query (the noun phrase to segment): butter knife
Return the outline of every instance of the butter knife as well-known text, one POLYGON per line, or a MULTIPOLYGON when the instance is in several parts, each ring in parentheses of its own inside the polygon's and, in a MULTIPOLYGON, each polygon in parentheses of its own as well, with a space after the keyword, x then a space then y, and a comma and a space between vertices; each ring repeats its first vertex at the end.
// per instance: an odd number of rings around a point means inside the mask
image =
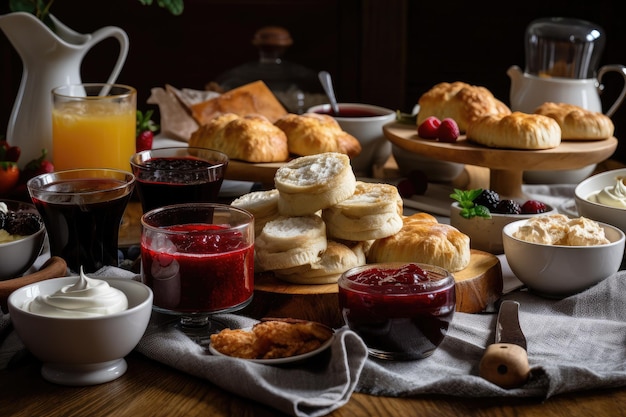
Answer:
POLYGON ((528 361, 526 340, 519 323, 519 303, 511 300, 506 300, 501 303, 498 314, 495 331, 495 342, 487 347, 479 364, 479 375, 485 379, 505 389, 515 388, 523 385, 530 378, 530 369, 528 361))

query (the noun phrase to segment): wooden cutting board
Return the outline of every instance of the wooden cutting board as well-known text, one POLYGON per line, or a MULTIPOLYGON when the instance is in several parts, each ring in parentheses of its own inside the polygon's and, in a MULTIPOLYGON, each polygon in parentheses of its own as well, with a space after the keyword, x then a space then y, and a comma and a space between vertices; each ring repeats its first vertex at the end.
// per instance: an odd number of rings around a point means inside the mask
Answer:
MULTIPOLYGON (((338 304, 338 284, 309 285, 297 285, 280 280, 270 273, 264 273, 255 275, 255 286, 254 297, 250 305, 240 313, 259 319, 263 317, 290 317, 318 321, 332 327, 341 327, 343 323, 338 304)), ((456 282, 456 310, 465 313, 477 313, 482 311, 501 296, 503 285, 502 272, 499 259, 493 254, 477 250, 471 250, 470 264, 464 269, 454 274, 456 282)))

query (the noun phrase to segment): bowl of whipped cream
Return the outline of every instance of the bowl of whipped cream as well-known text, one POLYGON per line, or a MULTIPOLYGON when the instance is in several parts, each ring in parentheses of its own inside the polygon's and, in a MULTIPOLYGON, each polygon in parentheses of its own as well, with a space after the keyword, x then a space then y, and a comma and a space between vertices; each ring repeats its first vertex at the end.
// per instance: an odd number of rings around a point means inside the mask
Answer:
POLYGON ((62 385, 83 386, 99 384, 113 380, 124 374, 127 369, 125 358, 138 344, 148 325, 151 316, 153 295, 149 287, 140 282, 122 278, 91 278, 81 271, 80 275, 44 280, 15 290, 7 300, 9 313, 17 334, 29 351, 43 363, 41 373, 45 380, 62 385))
POLYGON ((575 189, 575 203, 579 215, 591 219, 609 224, 617 227, 626 233, 626 168, 607 171, 594 175, 579 183, 575 189))

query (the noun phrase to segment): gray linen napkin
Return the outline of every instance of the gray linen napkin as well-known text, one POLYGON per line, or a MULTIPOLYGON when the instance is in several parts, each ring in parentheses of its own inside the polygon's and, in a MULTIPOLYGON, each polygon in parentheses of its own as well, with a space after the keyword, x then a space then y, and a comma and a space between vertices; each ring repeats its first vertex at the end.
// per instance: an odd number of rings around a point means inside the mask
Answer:
POLYGON ((521 388, 505 390, 479 377, 478 366, 486 345, 492 343, 496 316, 492 314, 476 314, 456 313, 444 341, 431 357, 419 361, 403 362, 387 362, 369 359, 362 372, 356 391, 373 395, 404 396, 423 394, 441 394, 469 397, 503 396, 512 397, 549 397, 558 394, 589 389, 626 386, 626 271, 621 271, 580 294, 560 300, 547 299, 526 291, 517 291, 503 298, 520 301, 520 324, 528 342, 528 355, 532 373, 529 381, 521 388))

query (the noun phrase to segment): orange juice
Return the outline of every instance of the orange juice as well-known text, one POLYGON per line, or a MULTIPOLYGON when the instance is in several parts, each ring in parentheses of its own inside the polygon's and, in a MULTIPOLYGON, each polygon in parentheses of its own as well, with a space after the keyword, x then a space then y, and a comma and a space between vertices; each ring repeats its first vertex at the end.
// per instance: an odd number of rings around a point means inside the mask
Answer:
POLYGON ((136 150, 135 140, 136 124, 136 90, 131 87, 120 85, 83 84, 58 87, 53 92, 52 127, 52 161, 57 171, 80 168, 110 168, 130 171, 130 159, 136 150))

